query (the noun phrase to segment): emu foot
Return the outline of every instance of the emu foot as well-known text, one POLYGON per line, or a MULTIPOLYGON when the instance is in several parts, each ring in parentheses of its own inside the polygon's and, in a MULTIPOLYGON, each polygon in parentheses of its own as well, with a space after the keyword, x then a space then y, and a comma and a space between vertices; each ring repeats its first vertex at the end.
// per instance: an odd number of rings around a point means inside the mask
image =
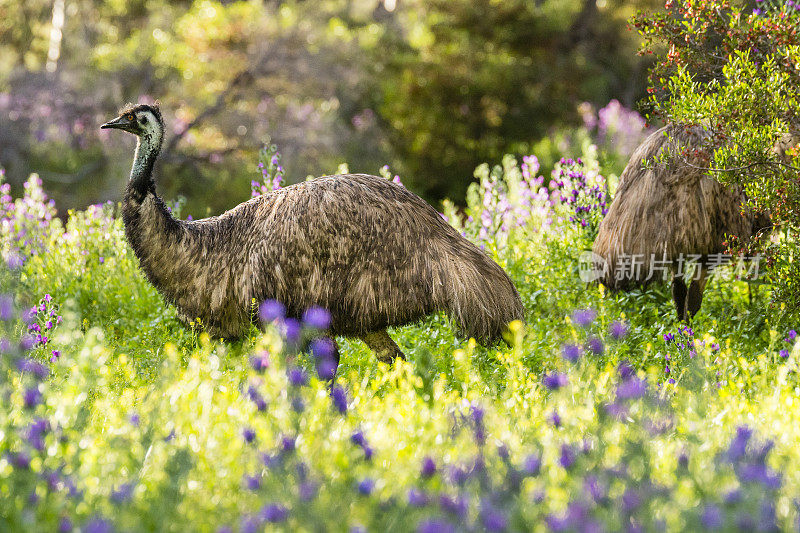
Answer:
POLYGON ((405 359, 405 356, 394 341, 384 329, 367 333, 359 337, 375 354, 378 360, 385 363, 390 364, 397 358, 405 359))

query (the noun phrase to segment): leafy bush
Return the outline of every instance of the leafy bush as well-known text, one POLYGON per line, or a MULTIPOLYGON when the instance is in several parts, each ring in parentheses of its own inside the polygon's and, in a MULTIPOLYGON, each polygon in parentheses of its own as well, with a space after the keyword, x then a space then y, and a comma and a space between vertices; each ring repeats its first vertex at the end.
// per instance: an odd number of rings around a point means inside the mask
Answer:
MULTIPOLYGON (((796 112, 800 96, 800 11, 793 1, 759 1, 754 9, 750 2, 684 0, 667 2, 666 12, 638 16, 635 24, 647 39, 646 52, 658 52, 659 60, 651 72, 650 107, 659 116, 671 122, 702 125, 711 133, 707 143, 696 148, 700 159, 706 159, 711 177, 724 183, 741 185, 748 196, 748 201, 756 211, 768 211, 777 232, 775 238, 751 245, 749 252, 765 255, 768 280, 773 283, 775 300, 795 310, 800 309, 800 267, 795 259, 800 249, 797 235, 800 228, 800 168, 796 160, 800 119, 796 112)), ((731 242, 731 248, 748 244, 731 242)))

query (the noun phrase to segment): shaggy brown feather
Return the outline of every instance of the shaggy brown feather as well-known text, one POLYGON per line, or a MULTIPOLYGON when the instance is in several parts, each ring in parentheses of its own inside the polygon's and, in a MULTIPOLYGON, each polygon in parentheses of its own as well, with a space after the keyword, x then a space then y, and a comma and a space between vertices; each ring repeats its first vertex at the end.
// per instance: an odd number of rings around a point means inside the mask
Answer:
POLYGON ((214 336, 237 339, 247 334, 252 318, 252 303, 272 299, 285 303, 289 316, 298 316, 312 304, 327 308, 332 314, 331 334, 356 337, 413 322, 439 310, 448 313, 462 333, 487 343, 497 340, 509 322, 523 318, 522 302, 511 280, 499 266, 442 219, 435 209, 400 185, 375 176, 353 174, 324 177, 291 186, 252 199, 219 216, 191 222, 177 221, 155 193, 151 168, 160 148, 161 138, 148 140, 142 133, 123 205, 123 217, 128 239, 148 279, 187 321, 199 318, 214 336))
POLYGON ((726 233, 747 241, 760 229, 768 226, 768 218, 753 213, 745 208, 745 197, 740 188, 726 186, 709 177, 704 169, 707 165, 695 155, 695 149, 701 146, 708 133, 701 128, 671 125, 654 132, 637 148, 621 176, 618 189, 593 246, 593 251, 606 261, 606 269, 600 281, 609 288, 625 290, 645 283, 650 270, 650 260, 674 262, 682 257, 723 253, 726 233), (628 279, 617 279, 616 273, 623 257, 642 257, 645 261, 638 275, 628 279))

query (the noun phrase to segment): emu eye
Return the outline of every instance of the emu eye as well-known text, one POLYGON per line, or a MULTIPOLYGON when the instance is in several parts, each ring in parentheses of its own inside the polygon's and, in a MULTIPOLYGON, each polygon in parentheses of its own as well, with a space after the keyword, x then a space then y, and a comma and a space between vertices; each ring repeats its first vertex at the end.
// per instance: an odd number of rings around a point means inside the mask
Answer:
POLYGON ((133 114, 128 113, 125 117, 128 121, 133 121, 134 119, 133 114))

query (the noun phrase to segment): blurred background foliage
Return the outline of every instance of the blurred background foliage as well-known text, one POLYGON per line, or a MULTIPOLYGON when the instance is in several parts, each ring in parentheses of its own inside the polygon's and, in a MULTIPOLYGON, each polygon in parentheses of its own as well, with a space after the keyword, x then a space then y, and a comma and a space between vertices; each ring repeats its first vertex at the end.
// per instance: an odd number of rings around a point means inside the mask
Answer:
POLYGON ((627 28, 627 19, 638 10, 661 6, 657 0, 317 0, 213 2, 206 0, 0 0, 0 157, 10 183, 18 190, 30 172, 37 171, 62 210, 119 197, 129 167, 134 138, 108 140, 98 126, 127 102, 160 100, 168 127, 158 181, 165 197, 187 196, 185 212, 197 216, 220 212, 247 197, 258 149, 268 140, 280 146, 289 182, 333 172, 346 160, 352 172, 375 173, 387 161, 412 189, 434 202, 446 197, 461 201, 478 163, 499 161, 505 153, 527 154, 536 149, 544 152, 567 132, 583 123, 587 103, 598 108, 615 98, 629 108, 645 95, 648 58, 638 56, 639 36, 627 28))

